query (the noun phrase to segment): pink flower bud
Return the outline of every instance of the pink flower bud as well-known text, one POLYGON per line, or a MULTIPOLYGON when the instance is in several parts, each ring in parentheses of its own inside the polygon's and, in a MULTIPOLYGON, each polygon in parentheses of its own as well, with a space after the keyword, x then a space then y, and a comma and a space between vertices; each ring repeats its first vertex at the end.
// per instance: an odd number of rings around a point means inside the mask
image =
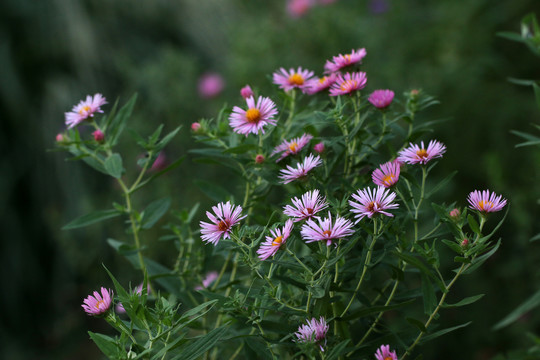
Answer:
POLYGON ((103 142, 104 140, 104 135, 102 131, 98 129, 91 134, 94 136, 94 140, 99 143, 103 142))
POLYGON ((453 219, 455 220, 459 219, 459 218, 461 214, 459 209, 455 208, 449 212, 449 216, 453 219))
POLYGON ((464 238, 460 245, 462 246, 460 247, 464 247, 463 248, 468 246, 469 244, 469 240, 466 238, 464 238))
POLYGON ((207 99, 215 97, 221 93, 225 85, 225 83, 221 75, 217 73, 206 73, 201 76, 199 80, 198 87, 199 95, 203 98, 207 99))
POLYGON ((265 157, 261 154, 257 154, 255 158, 255 162, 258 164, 262 164, 265 160, 265 157))
POLYGON ((245 99, 246 99, 254 95, 254 94, 250 86, 248 85, 247 85, 241 89, 240 92, 241 96, 245 99))
POLYGON ((64 137, 63 134, 60 133, 56 135, 56 142, 62 142, 64 141, 64 137))
POLYGON ((325 148, 324 144, 325 143, 321 142, 319 143, 314 146, 314 150, 318 153, 323 153, 325 148))
POLYGON ((191 130, 194 132, 198 132, 200 130, 201 126, 201 124, 197 122, 195 122, 191 124, 191 130))

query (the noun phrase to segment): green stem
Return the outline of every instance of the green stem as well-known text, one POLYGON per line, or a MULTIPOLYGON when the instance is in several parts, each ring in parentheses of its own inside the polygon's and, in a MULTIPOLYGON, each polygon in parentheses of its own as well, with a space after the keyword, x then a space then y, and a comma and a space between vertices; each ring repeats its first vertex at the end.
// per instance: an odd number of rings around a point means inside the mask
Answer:
POLYGON ((232 255, 232 253, 229 253, 221 269, 217 279, 211 289, 211 291, 214 291, 216 289, 220 282, 228 265, 229 262, 232 255))
POLYGON ((313 274, 311 270, 293 253, 289 248, 286 248, 286 250, 303 268, 311 274, 313 274))

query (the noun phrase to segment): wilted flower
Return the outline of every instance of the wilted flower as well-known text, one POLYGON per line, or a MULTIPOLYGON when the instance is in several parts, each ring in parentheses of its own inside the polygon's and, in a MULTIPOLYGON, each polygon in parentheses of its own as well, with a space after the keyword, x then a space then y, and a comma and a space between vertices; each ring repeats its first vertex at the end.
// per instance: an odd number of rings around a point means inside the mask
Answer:
POLYGON ((372 174, 372 179, 375 184, 379 186, 384 186, 386 189, 396 184, 399 179, 400 173, 400 164, 395 161, 391 161, 381 165, 378 169, 374 170, 372 174))
POLYGON ((333 240, 343 238, 351 235, 355 232, 352 228, 353 224, 352 222, 341 217, 337 216, 334 223, 332 223, 332 218, 330 213, 328 213, 328 218, 321 219, 317 216, 318 226, 313 219, 307 219, 306 223, 302 226, 301 233, 303 239, 308 243, 318 241, 326 241, 326 245, 330 246, 333 240))
POLYGON ((104 141, 104 134, 101 130, 97 129, 92 134, 96 142, 100 143, 104 141))
POLYGON ((277 71, 273 73, 273 82, 281 88, 286 91, 288 91, 294 88, 300 88, 304 93, 310 84, 310 80, 314 73, 308 70, 304 70, 299 66, 297 70, 292 69, 291 67, 288 71, 283 68, 281 68, 277 71))
POLYGON ((478 189, 468 194, 468 200, 471 209, 477 210, 485 214, 485 213, 496 212, 502 210, 506 204, 508 200, 502 198, 502 194, 497 196, 494 192, 492 193, 488 190, 483 190, 481 193, 478 189))
POLYGON ((337 56, 333 56, 333 61, 327 60, 324 68, 327 73, 333 73, 339 71, 344 68, 353 65, 359 64, 366 55, 367 53, 364 47, 356 50, 352 49, 351 53, 343 55, 342 53, 337 56))
POLYGON ((333 73, 328 75, 321 78, 315 78, 310 80, 306 85, 306 90, 305 88, 306 93, 310 94, 314 94, 327 89, 336 82, 336 75, 337 74, 333 73))
POLYGON ((100 94, 98 93, 93 96, 88 95, 85 100, 81 100, 77 105, 73 107, 72 111, 65 113, 65 121, 68 128, 72 128, 77 125, 83 121, 93 117, 96 112, 102 113, 101 106, 107 103, 105 98, 100 94))
POLYGON ((395 351, 391 352, 390 351, 389 345, 381 345, 381 347, 377 350, 375 354, 376 360, 399 360, 395 351))
POLYGON ((248 85, 247 85, 241 89, 240 92, 241 96, 245 99, 246 99, 253 96, 254 94, 250 86, 248 85))
POLYGON ((324 340, 324 345, 326 345, 326 335, 329 329, 325 319, 321 316, 320 319, 312 318, 311 320, 307 320, 307 324, 304 324, 300 326, 295 334, 297 338, 295 342, 304 343, 315 343, 319 345, 321 351, 324 351, 323 344, 321 344, 324 340))
POLYGON ((351 212, 355 213, 356 223, 366 216, 370 218, 379 213, 391 217, 394 215, 385 210, 397 209, 399 205, 393 202, 396 196, 396 194, 381 186, 376 189, 366 188, 362 190, 358 190, 356 195, 353 192, 352 196, 357 202, 349 200, 349 203, 352 208, 351 212))
POLYGON ((349 94, 355 91, 360 90, 364 88, 367 82, 367 77, 365 72, 355 72, 353 73, 338 74, 336 81, 330 88, 330 96, 335 96, 349 94))
POLYGON ((210 72, 204 74, 199 78, 198 89, 199 95, 203 98, 212 98, 218 95, 224 89, 225 83, 221 75, 217 73, 210 72))
POLYGON ((328 202, 327 204, 326 198, 319 195, 319 190, 315 189, 317 190, 309 191, 302 195, 301 199, 295 198, 291 199, 294 206, 288 205, 284 206, 284 214, 288 216, 293 218, 294 222, 296 222, 313 217, 317 213, 322 210, 328 207, 328 202))
POLYGON ((108 311, 111 305, 112 301, 113 294, 112 290, 101 287, 101 294, 94 290, 93 296, 91 295, 84 299, 82 307, 88 315, 92 315, 94 316, 103 314, 108 311))
POLYGON ((319 153, 319 154, 324 152, 325 146, 323 142, 321 142, 319 143, 314 146, 314 150, 318 153, 319 153))
POLYGON ((314 157, 311 153, 308 157, 304 158, 303 163, 298 163, 296 168, 290 167, 292 166, 287 165, 287 169, 282 169, 280 177, 282 179, 282 183, 285 184, 304 177, 307 176, 308 172, 322 163, 322 161, 319 156, 314 157))
POLYGON ((228 200, 227 203, 220 203, 216 206, 212 207, 214 214, 207 211, 206 214, 211 223, 201 221, 200 224, 201 228, 202 240, 216 245, 222 237, 225 238, 230 238, 231 227, 247 216, 241 216, 242 208, 241 206, 234 207, 228 200))
POLYGON ((235 132, 246 135, 246 137, 249 133, 258 134, 260 130, 264 134, 264 126, 268 124, 276 126, 277 120, 273 118, 278 114, 275 103, 268 98, 262 97, 258 97, 256 104, 253 97, 248 97, 246 101, 248 109, 245 110, 237 106, 234 107, 229 119, 229 123, 235 132))
POLYGON ((260 164, 264 163, 265 159, 264 155, 260 154, 257 154, 255 158, 255 162, 258 164, 260 164))
POLYGON ((368 99, 369 102, 376 107, 380 109, 383 109, 389 106, 392 102, 394 98, 394 92, 391 90, 386 90, 376 90, 371 93, 368 99))
POLYGON ((279 145, 274 149, 271 155, 272 156, 276 154, 281 153, 280 157, 275 161, 277 162, 292 154, 296 154, 300 152, 304 146, 306 146, 313 137, 312 135, 308 134, 304 134, 300 137, 294 138, 289 141, 285 140, 279 145))
POLYGON ((282 229, 278 228, 274 229, 270 231, 272 236, 265 236, 266 240, 260 247, 257 251, 261 260, 265 260, 274 255, 278 251, 280 247, 286 243, 286 241, 290 235, 293 227, 293 222, 289 218, 282 229))
POLYGON ((445 153, 446 149, 445 145, 435 140, 431 140, 426 150, 423 140, 420 146, 410 143, 409 147, 404 149, 399 152, 398 160, 408 164, 418 164, 416 163, 424 164, 428 163, 432 159, 441 157, 445 153))

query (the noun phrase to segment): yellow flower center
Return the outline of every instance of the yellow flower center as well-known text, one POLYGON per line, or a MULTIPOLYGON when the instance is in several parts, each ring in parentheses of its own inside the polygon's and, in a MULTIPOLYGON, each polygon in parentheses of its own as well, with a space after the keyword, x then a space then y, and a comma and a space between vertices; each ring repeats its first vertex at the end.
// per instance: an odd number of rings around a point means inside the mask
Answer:
POLYGON ((300 74, 296 73, 295 73, 289 77, 289 81, 291 85, 295 85, 300 86, 304 84, 304 80, 302 76, 300 74))
POLYGON ((279 236, 275 238, 272 243, 272 246, 280 246, 282 242, 283 239, 282 236, 279 236))
POLYGON ((375 207, 375 201, 374 203, 373 201, 369 203, 366 207, 366 209, 370 212, 374 211, 375 207))
POLYGON ((319 79, 319 83, 322 84, 326 81, 327 77, 325 76, 323 76, 323 77, 319 79))
POLYGON ((382 183, 388 186, 391 186, 389 185, 393 184, 395 176, 393 175, 395 174, 389 174, 385 176, 384 175, 382 183))
POLYGON ((324 234, 322 235, 331 236, 331 234, 332 234, 330 230, 326 230, 322 233, 324 234))
POLYGON ((419 156, 421 158, 426 158, 428 155, 427 150, 423 149, 421 149, 416 152, 417 156, 419 156))
POLYGON ((392 360, 394 359, 390 356, 388 356, 383 359, 385 360, 392 360))
POLYGON ((84 115, 86 113, 90 110, 90 106, 87 105, 83 107, 79 110, 79 114, 81 115, 84 115))
POLYGON ((99 300, 96 304, 96 306, 95 304, 96 309, 100 309, 100 305, 104 304, 104 300, 99 300))
POLYGON ((345 55, 344 57, 346 61, 346 62, 350 62, 351 60, 351 55, 349 54, 345 55))
POLYGON ((290 144, 289 147, 290 151, 294 153, 295 152, 296 152, 298 148, 298 144, 295 142, 294 142, 290 144))
POLYGON ((229 226, 228 222, 222 220, 218 223, 218 227, 219 231, 224 231, 228 230, 229 226))
POLYGON ((488 210, 492 208, 493 208, 494 204, 492 203, 494 202, 488 201, 481 200, 478 204, 479 207, 483 210, 488 210))
POLYGON ((246 111, 246 115, 245 115, 248 122, 252 123, 256 123, 260 120, 261 116, 260 111, 256 108, 251 108, 246 111))
POLYGON ((340 87, 342 91, 347 91, 351 89, 352 88, 356 88, 357 86, 357 82, 354 80, 347 80, 343 82, 340 87))

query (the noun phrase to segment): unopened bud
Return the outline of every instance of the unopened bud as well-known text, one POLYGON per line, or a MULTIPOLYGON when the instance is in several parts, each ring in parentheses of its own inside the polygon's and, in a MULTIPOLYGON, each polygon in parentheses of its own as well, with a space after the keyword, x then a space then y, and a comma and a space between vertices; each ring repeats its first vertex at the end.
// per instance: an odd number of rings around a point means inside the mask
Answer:
POLYGON ((60 133, 56 135, 56 142, 60 142, 59 143, 64 141, 64 135, 60 133))
POLYGON ((104 141, 104 134, 101 130, 97 129, 91 134, 95 137, 94 138, 95 141, 100 143, 104 141))
POLYGON ((469 244, 469 240, 466 238, 464 238, 461 243, 462 244, 460 244, 462 248, 464 248, 468 246, 469 244))
POLYGON ((325 147, 323 142, 321 142, 319 143, 314 146, 314 150, 318 153, 319 153, 319 154, 324 152, 325 147))
POLYGON ((246 99, 254 95, 254 94, 250 86, 248 85, 247 85, 241 89, 240 92, 241 96, 245 99, 246 99))
POLYGON ((449 212, 449 216, 453 219, 455 220, 459 219, 459 218, 461 214, 459 209, 455 208, 449 212))
POLYGON ((197 122, 195 122, 191 124, 191 130, 194 132, 198 132, 200 130, 201 126, 201 124, 197 122))
POLYGON ((261 154, 257 154, 255 158, 255 162, 258 164, 262 164, 265 160, 265 157, 261 154))

